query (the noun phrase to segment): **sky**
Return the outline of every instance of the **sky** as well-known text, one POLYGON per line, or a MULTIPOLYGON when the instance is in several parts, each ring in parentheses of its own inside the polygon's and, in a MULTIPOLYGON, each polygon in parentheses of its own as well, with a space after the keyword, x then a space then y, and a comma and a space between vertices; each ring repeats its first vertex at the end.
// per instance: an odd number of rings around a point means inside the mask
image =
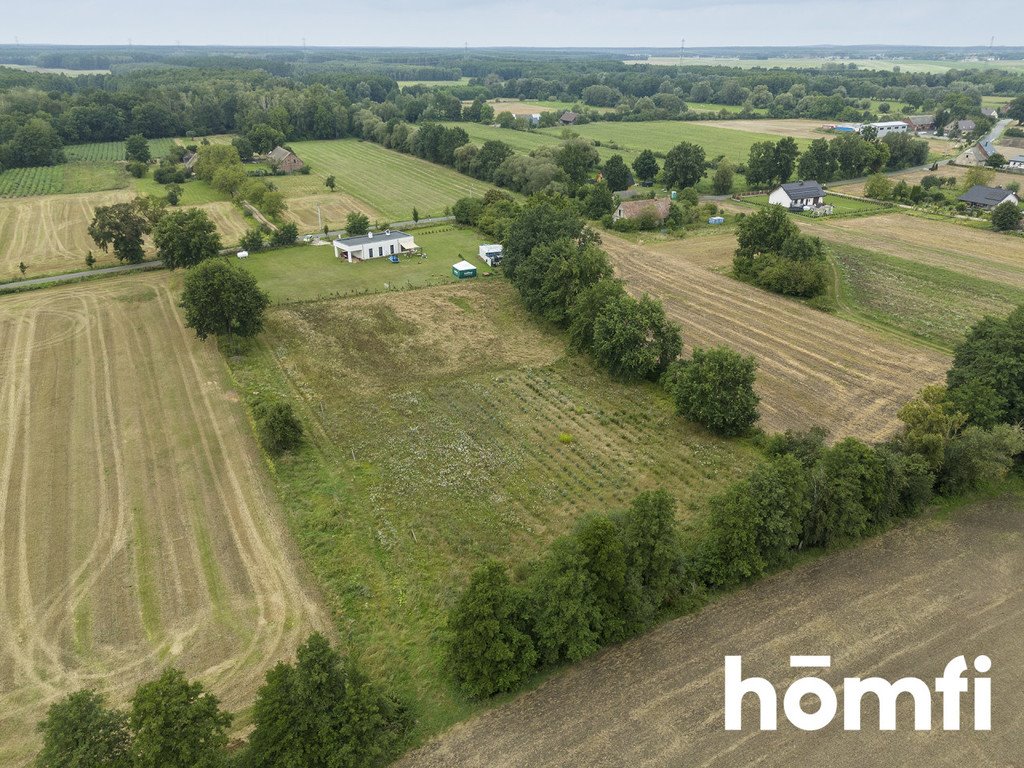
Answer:
POLYGON ((174 44, 299 45, 322 46, 412 46, 443 47, 521 46, 556 47, 678 47, 683 37, 687 47, 747 45, 890 44, 985 46, 994 34, 997 45, 1024 46, 1024 4, 1019 0, 990 0, 977 15, 961 0, 640 0, 433 0, 375 0, 356 2, 349 0, 173 0, 4 0, 5 9, 0 26, 1 43, 104 44, 174 44))

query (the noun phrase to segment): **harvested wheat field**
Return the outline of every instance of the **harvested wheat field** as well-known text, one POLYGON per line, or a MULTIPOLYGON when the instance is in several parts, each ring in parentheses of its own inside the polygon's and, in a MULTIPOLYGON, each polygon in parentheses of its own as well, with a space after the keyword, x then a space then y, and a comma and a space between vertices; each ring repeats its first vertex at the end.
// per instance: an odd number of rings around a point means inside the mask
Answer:
POLYGON ((950 222, 927 219, 899 213, 861 218, 806 221, 796 220, 805 232, 819 236, 823 239, 875 251, 1003 284, 1024 288, 1024 240, 950 222))
MULTIPOLYGON (((399 768, 490 768, 578 766, 652 768, 666 766, 731 768, 735 766, 860 768, 864 766, 1019 766, 1024 724, 1019 692, 1024 688, 1024 585, 1024 498, 1010 496, 961 509, 948 521, 918 521, 892 533, 768 579, 567 670, 528 693, 452 730, 399 762, 399 768), (992 658, 992 731, 973 732, 973 694, 962 696, 961 731, 942 732, 942 698, 932 695, 932 732, 914 732, 910 699, 902 695, 897 706, 897 732, 880 732, 877 699, 867 695, 862 706, 863 732, 843 732, 842 690, 837 717, 823 731, 803 733, 789 724, 782 710, 782 693, 798 676, 820 676, 838 690, 843 677, 919 678, 929 681, 940 676, 947 661, 963 654, 969 663, 984 653, 992 658), (723 656, 741 654, 744 676, 766 676, 778 690, 779 731, 758 732, 755 697, 745 697, 742 732, 724 731, 723 656), (832 656, 831 671, 789 669, 790 654, 820 654, 832 656)), ((813 711, 817 704, 808 699, 804 711, 813 711)))
MULTIPOLYGON (((662 300, 668 315, 681 325, 686 347, 726 345, 758 359, 758 389, 761 400, 761 426, 768 430, 805 429, 816 425, 827 426, 833 438, 853 435, 869 441, 887 438, 897 426, 896 411, 923 386, 942 381, 950 359, 937 351, 919 348, 716 273, 692 258, 687 249, 698 240, 681 240, 678 249, 664 243, 650 250, 606 233, 601 236, 617 273, 635 293, 646 292, 662 300)), ((704 254, 712 250, 710 243, 702 243, 704 254)))
POLYGON ((183 325, 169 274, 146 274, 17 295, 0 300, 0 415, 0 712, 0 765, 23 765, 37 745, 34 727, 50 702, 74 689, 94 686, 122 702, 140 682, 172 663, 209 684, 230 710, 248 706, 269 665, 290 655, 311 629, 328 625, 310 591, 304 586, 256 446, 214 343, 199 343, 183 325))
POLYGON ((351 212, 360 212, 368 216, 371 221, 383 218, 380 212, 363 201, 342 192, 335 192, 288 199, 285 218, 297 224, 301 233, 311 233, 321 231, 324 224, 334 229, 344 228, 347 215, 351 212), (318 205, 321 213, 318 219, 318 205))
POLYGON ((215 225, 225 246, 230 246, 237 243, 240 239, 253 224, 245 218, 239 208, 230 202, 223 201, 203 204, 196 207, 205 211, 215 225))
POLYGON ((795 138, 813 139, 818 138, 831 138, 832 134, 828 133, 824 127, 830 123, 822 121, 798 119, 738 119, 736 120, 724 120, 704 121, 700 124, 721 128, 780 136, 791 136, 795 138))
POLYGON ((84 260, 88 251, 92 250, 99 264, 106 265, 117 262, 112 254, 105 254, 90 238, 87 231, 96 207, 131 200, 133 196, 128 190, 116 190, 106 192, 66 195, 54 195, 0 200, 0 279, 9 278, 19 274, 18 264, 23 261, 29 268, 29 276, 84 267, 84 260))

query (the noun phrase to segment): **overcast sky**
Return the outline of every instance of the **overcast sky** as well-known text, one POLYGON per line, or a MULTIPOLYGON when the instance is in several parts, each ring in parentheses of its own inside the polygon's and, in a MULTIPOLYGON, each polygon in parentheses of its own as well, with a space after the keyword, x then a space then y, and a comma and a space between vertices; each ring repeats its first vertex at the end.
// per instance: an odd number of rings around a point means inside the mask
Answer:
POLYGON ((503 46, 677 46, 685 36, 687 48, 727 45, 787 45, 876 43, 935 45, 987 45, 993 34, 997 45, 1024 45, 1024 1, 992 0, 983 4, 951 0, 634 0, 362 0, 358 2, 331 0, 172 0, 3 0, 0 42, 102 44, 176 44, 300 45, 304 36, 309 46, 357 45, 362 46, 503 46))

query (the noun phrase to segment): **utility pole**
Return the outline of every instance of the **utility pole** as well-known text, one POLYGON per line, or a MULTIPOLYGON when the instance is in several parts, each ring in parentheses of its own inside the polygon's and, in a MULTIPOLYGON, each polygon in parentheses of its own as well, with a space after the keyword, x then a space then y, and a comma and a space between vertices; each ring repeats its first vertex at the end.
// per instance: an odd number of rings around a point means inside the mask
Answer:
POLYGON ((685 45, 685 38, 682 38, 681 40, 679 60, 679 65, 682 66, 683 62, 684 53, 685 45))
POLYGON ((317 204, 318 226, 318 233, 323 231, 322 219, 321 214, 321 209, 319 204, 317 204))

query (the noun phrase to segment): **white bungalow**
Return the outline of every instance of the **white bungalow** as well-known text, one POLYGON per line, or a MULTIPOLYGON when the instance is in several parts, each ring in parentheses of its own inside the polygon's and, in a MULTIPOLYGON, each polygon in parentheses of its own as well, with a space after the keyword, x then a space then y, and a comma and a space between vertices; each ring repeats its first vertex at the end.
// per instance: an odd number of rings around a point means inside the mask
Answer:
POLYGON ((818 208, 824 204, 824 190, 817 181, 798 181, 782 184, 769 194, 769 203, 783 206, 791 210, 803 210, 807 208, 818 208))
POLYGON ((485 244, 479 246, 478 257, 489 266, 498 266, 501 262, 503 247, 501 244, 485 244))
POLYGON ((344 258, 351 262, 355 260, 366 260, 396 255, 420 250, 411 234, 395 230, 386 230, 381 233, 370 232, 365 235, 335 239, 333 243, 336 258, 344 258))

